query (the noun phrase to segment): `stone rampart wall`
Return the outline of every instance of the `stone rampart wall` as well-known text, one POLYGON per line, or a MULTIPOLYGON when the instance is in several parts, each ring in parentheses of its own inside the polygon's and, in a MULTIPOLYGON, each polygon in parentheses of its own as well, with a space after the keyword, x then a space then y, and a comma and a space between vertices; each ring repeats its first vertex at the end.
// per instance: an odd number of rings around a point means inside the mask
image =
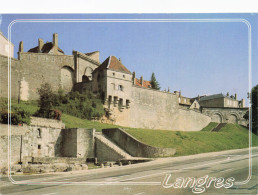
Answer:
POLYGON ((171 156, 175 154, 176 150, 177 149, 167 148, 159 148, 147 145, 143 143, 131 136, 131 135, 120 129, 104 129, 103 128, 102 133, 110 139, 120 147, 131 155, 135 157, 148 157, 146 158, 160 157, 171 156))
MULTIPOLYGON (((19 95, 22 100, 38 99, 37 89, 45 82, 50 83, 53 89, 57 91, 62 86, 66 92, 70 91, 72 86, 67 87, 67 83, 74 84, 74 71, 75 69, 73 56, 65 55, 57 55, 38 53, 19 53, 20 58, 19 60, 12 58, 10 63, 11 71, 11 97, 17 100, 19 95), (64 67, 68 67, 72 75, 67 75, 67 71, 64 71, 64 75, 60 74, 64 67), (64 82, 63 87, 61 80, 64 82), (67 81, 68 78, 72 81, 67 81)), ((8 87, 7 89, 8 81, 8 57, 0 55, 0 78, 1 88, 0 86, 1 93, 1 97, 8 97, 8 87)))
POLYGON ((130 121, 130 127, 140 128, 159 129, 170 130, 193 131, 198 131, 208 125, 211 120, 210 117, 204 115, 200 113, 190 110, 186 110, 180 109, 177 96, 175 94, 149 89, 133 86, 132 93, 132 100, 130 108, 130 116, 128 117, 130 121))
MULTIPOLYGON (((20 75, 21 79, 28 85, 28 89, 23 89, 28 91, 29 96, 28 99, 37 99, 38 97, 37 90, 42 84, 46 82, 50 84, 56 92, 61 86, 65 89, 66 86, 62 86, 61 77, 65 77, 68 75, 61 75, 61 69, 64 67, 68 67, 72 70, 74 75, 74 61, 73 56, 63 55, 40 54, 38 53, 20 53, 20 63, 21 61, 20 75)), ((65 83, 69 83, 68 81, 65 83)), ((71 79, 73 78, 68 77, 71 79)))
MULTIPOLYGON (((20 75, 20 61, 16 59, 12 58, 11 57, 10 64, 11 77, 9 82, 11 89, 11 95, 10 93, 11 98, 18 99, 19 87, 20 75)), ((8 97, 8 57, 6 56, 0 55, 0 91, 1 97, 9 98, 8 97)))
POLYGON ((211 117, 211 121, 213 122, 224 123, 236 123, 242 125, 247 126, 248 122, 243 117, 248 110, 248 108, 202 108, 202 113, 206 115, 211 117))

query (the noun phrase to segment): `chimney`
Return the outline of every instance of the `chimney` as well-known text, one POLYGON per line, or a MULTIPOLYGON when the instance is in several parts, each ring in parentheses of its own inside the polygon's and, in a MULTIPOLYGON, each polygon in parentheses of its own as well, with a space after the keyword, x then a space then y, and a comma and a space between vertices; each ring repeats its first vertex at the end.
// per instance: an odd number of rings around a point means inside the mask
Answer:
POLYGON ((132 76, 133 86, 135 83, 135 72, 133 72, 132 76))
POLYGON ((24 52, 23 42, 22 40, 19 44, 19 52, 24 52))
POLYGON ((140 83, 142 87, 143 85, 143 76, 140 77, 140 83))
POLYGON ((178 96, 179 96, 179 92, 178 91, 174 91, 174 93, 178 96))
POLYGON ((53 45, 57 47, 58 47, 58 35, 59 34, 55 33, 53 35, 53 45))
POLYGON ((43 47, 44 43, 43 39, 40 39, 39 37, 38 42, 38 48, 39 52, 41 52, 43 47))
POLYGON ((235 100, 237 100, 237 94, 235 92, 235 100))
POLYGON ((245 100, 243 98, 241 101, 241 108, 244 108, 245 106, 245 100))
POLYGON ((122 63, 121 57, 120 59, 119 57, 119 61, 122 63))
POLYGON ((179 97, 181 97, 181 89, 179 92, 179 97))
POLYGON ((200 96, 198 94, 197 100, 200 101, 200 96))

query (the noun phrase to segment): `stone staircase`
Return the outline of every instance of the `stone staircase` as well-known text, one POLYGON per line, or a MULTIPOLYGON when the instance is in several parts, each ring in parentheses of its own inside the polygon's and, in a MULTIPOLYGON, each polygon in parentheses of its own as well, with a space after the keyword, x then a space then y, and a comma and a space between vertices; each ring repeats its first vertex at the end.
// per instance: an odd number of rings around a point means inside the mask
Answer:
POLYGON ((132 156, 123 150, 112 142, 107 138, 100 132, 96 132, 95 134, 95 138, 99 140, 99 141, 103 143, 108 147, 115 151, 118 154, 122 156, 122 158, 127 159, 129 159, 134 158, 132 156))
POLYGON ((217 132, 224 127, 227 123, 219 123, 216 127, 211 130, 211 132, 217 132))

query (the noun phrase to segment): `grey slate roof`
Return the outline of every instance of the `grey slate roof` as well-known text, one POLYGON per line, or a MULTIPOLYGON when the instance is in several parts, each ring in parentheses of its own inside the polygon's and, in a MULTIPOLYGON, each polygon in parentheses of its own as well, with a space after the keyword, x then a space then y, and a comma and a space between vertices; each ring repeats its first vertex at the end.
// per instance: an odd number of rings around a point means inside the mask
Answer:
MULTIPOLYGON (((213 99, 224 98, 228 96, 226 96, 221 93, 220 94, 216 94, 207 96, 204 96, 200 98, 200 101, 204 101, 213 99)), ((230 98, 229 96, 228 98, 230 98)))

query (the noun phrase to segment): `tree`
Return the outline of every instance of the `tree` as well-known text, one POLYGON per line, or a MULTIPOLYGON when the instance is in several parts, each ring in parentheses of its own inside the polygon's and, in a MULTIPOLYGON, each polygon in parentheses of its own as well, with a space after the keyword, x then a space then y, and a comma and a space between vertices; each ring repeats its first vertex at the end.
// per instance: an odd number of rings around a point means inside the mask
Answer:
POLYGON ((155 75, 156 74, 152 73, 150 82, 153 89, 160 90, 160 86, 156 79, 155 75))
MULTIPOLYGON (((253 86, 251 93, 250 98, 252 109, 252 132, 256 134, 257 134, 258 126, 258 86, 257 84, 254 88, 253 86)), ((244 116, 244 118, 248 120, 249 118, 249 111, 247 111, 247 112, 244 116)))
POLYGON ((50 118, 52 110, 53 110, 54 99, 55 97, 50 84, 46 83, 42 85, 41 86, 38 90, 38 93, 40 97, 38 101, 38 104, 40 108, 37 113, 36 115, 42 117, 46 118, 50 118))

